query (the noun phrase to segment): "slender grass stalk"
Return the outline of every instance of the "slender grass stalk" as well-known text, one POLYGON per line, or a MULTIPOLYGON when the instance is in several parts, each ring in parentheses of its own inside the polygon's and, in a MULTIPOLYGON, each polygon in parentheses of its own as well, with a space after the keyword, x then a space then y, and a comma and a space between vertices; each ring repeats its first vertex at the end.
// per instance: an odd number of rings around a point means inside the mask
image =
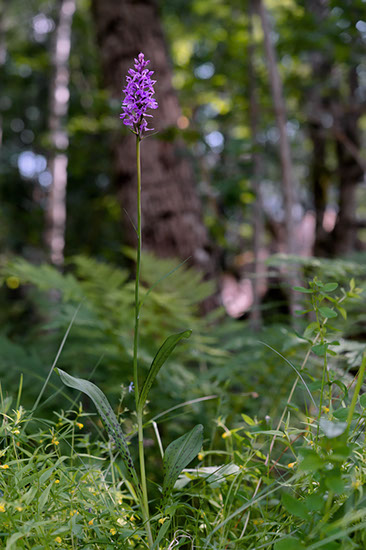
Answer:
POLYGON ((142 497, 141 508, 146 529, 150 547, 153 547, 153 541, 150 524, 148 498, 146 478, 143 439, 143 418, 138 406, 139 396, 138 369, 138 359, 137 354, 138 350, 139 322, 140 308, 139 293, 141 262, 142 232, 141 227, 141 167, 140 148, 141 138, 137 134, 136 139, 136 152, 137 174, 137 254, 136 269, 135 292, 135 322, 134 335, 133 358, 133 366, 134 388, 137 415, 138 433, 138 444, 139 454, 140 472, 142 491, 142 497))

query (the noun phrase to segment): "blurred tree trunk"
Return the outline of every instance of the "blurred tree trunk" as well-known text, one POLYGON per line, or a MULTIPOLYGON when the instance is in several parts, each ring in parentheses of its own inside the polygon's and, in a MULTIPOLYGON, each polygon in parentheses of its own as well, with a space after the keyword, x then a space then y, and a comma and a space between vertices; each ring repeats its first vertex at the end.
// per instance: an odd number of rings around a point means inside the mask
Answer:
MULTIPOLYGON (((0 0, 0 71, 5 64, 7 52, 6 45, 6 37, 5 14, 5 0, 0 0)), ((2 117, 0 113, 0 148, 2 145, 2 136, 3 132, 2 127, 2 117)))
POLYGON ((259 107, 257 100, 257 94, 255 62, 255 53, 256 53, 253 30, 254 0, 250 0, 249 5, 248 32, 249 31, 248 61, 249 93, 249 111, 252 142, 252 160, 253 166, 252 185, 255 196, 255 201, 253 207, 253 277, 252 281, 253 295, 253 303, 250 316, 252 328, 259 331, 262 323, 260 305, 261 300, 259 290, 260 286, 261 268, 262 267, 260 260, 260 251, 263 244, 263 235, 264 231, 262 202, 260 192, 261 158, 259 151, 258 131, 259 107))
MULTIPOLYGON (((142 220, 143 234, 142 241, 145 248, 161 256, 185 258, 191 257, 190 263, 211 275, 216 272, 216 263, 202 218, 201 207, 194 185, 194 179, 191 167, 182 148, 160 135, 143 139, 141 152, 142 166, 142 220)), ((107 85, 116 99, 121 100, 127 71, 140 51, 144 53, 146 58, 151 60, 150 69, 155 71, 154 78, 158 81, 155 87, 159 109, 153 112, 152 126, 158 131, 170 129, 169 133, 174 137, 177 133, 177 122, 181 114, 177 98, 171 83, 171 70, 155 0, 93 0, 92 4, 103 68, 107 85)), ((114 151, 117 193, 121 204, 128 214, 124 218, 125 241, 133 247, 136 242, 136 235, 128 216, 135 220, 136 214, 136 175, 135 136, 126 132, 121 123, 121 129, 115 142, 114 151)))
MULTIPOLYGON (((277 126, 279 134, 279 151, 282 173, 282 189, 284 205, 285 219, 286 243, 286 252, 291 255, 295 253, 293 209, 294 201, 294 191, 293 170, 290 147, 286 127, 287 120, 285 103, 281 78, 278 69, 275 49, 271 37, 271 29, 269 24, 267 11, 263 0, 256 0, 259 14, 263 31, 265 53, 269 76, 270 85, 277 126)), ((290 315, 294 318, 295 306, 295 295, 292 288, 297 282, 297 273, 287 273, 287 278, 289 286, 288 293, 290 315)))
MULTIPOLYGON (((356 67, 351 68, 348 79, 343 85, 343 90, 349 90, 343 98, 341 94, 339 82, 332 83, 332 72, 334 68, 335 60, 329 56, 328 49, 313 51, 310 56, 312 69, 313 82, 309 95, 308 110, 309 132, 313 145, 312 176, 316 222, 314 254, 331 256, 344 255, 356 249, 357 232, 356 211, 356 189, 365 171, 365 166, 360 156, 360 138, 358 124, 361 111, 357 97, 358 80, 356 67), (324 215, 328 200, 328 190, 331 174, 327 166, 326 149, 331 144, 335 145, 337 162, 337 174, 339 182, 338 211, 335 226, 331 234, 327 233, 323 226, 324 215)), ((318 27, 329 17, 330 11, 329 0, 306 0, 306 8, 314 19, 314 26, 318 27)))
POLYGON ((267 11, 264 4, 264 0, 257 0, 257 4, 262 26, 264 39, 264 43, 270 83, 277 126, 279 133, 279 150, 282 173, 282 179, 285 219, 287 250, 288 255, 294 253, 294 230, 293 215, 294 193, 293 171, 290 148, 289 142, 286 129, 286 111, 282 83, 277 66, 276 53, 271 38, 271 31, 268 19, 267 11))
POLYGON ((64 260, 65 232, 66 228, 66 193, 68 156, 67 158, 68 138, 64 122, 64 118, 68 111, 69 95, 69 59, 71 43, 71 31, 73 14, 75 10, 75 0, 58 0, 58 19, 55 30, 52 55, 52 63, 53 73, 50 88, 49 127, 51 143, 51 153, 49 159, 49 169, 52 176, 52 182, 49 194, 46 215, 47 221, 46 236, 51 262, 62 267, 64 260))
POLYGON ((352 67, 349 74, 349 98, 348 105, 336 104, 333 109, 339 181, 339 209, 334 229, 332 233, 333 241, 332 251, 335 256, 348 254, 356 249, 357 232, 356 209, 356 192, 358 184, 362 181, 364 174, 364 168, 357 158, 360 147, 360 137, 359 126, 360 110, 356 108, 357 102, 358 77, 356 67, 352 67))
MULTIPOLYGON (((324 83, 329 86, 333 64, 326 51, 320 49, 311 53, 310 58, 313 81, 308 97, 308 115, 309 135, 313 145, 311 175, 315 215, 315 235, 313 249, 314 255, 323 255, 329 245, 329 237, 324 228, 324 216, 327 205, 330 179, 326 156, 329 139, 329 134, 322 123, 329 114, 328 110, 330 103, 329 92, 324 92, 324 83)), ((325 21, 329 14, 329 0, 306 0, 306 8, 313 15, 317 26, 325 21)))

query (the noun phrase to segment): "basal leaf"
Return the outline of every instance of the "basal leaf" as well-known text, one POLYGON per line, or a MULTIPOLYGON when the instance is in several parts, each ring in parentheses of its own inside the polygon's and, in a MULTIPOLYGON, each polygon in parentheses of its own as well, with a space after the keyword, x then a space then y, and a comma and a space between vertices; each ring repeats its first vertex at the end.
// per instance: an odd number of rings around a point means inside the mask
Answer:
POLYGON ((96 385, 89 381, 77 378, 70 375, 62 370, 58 368, 54 370, 59 374, 62 381, 66 386, 76 389, 88 395, 92 400, 102 420, 109 435, 115 443, 120 453, 126 467, 129 477, 135 482, 137 490, 139 485, 136 471, 128 447, 126 440, 116 417, 107 399, 103 393, 96 385))
POLYGON ((164 472, 163 493, 165 497, 172 489, 181 472, 197 455, 201 449, 203 441, 203 427, 200 423, 190 431, 172 442, 166 449, 164 456, 164 472))
POLYGON ((191 329, 169 336, 162 345, 155 356, 150 367, 147 377, 141 390, 139 398, 138 408, 141 412, 146 402, 148 394, 155 379, 160 369, 171 354, 178 343, 184 338, 189 338, 192 332, 191 329))

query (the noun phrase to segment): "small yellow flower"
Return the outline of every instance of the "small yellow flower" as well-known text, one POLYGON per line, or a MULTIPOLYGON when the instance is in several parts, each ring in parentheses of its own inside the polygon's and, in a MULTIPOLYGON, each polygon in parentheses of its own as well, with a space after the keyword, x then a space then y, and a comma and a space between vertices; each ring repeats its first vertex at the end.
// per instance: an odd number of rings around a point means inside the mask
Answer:
POLYGON ((6 280, 6 285, 7 285, 9 289, 13 290, 17 289, 20 285, 20 281, 18 277, 14 276, 8 276, 6 280))
POLYGON ((288 468, 292 469, 296 465, 296 461, 288 464, 288 468))
POLYGON ((12 433, 15 435, 19 435, 20 434, 20 430, 18 429, 14 429, 12 433))
POLYGON ((0 504, 0 513, 1 513, 5 512, 5 508, 4 504, 0 504))
POLYGON ((263 523, 263 520, 261 519, 254 519, 253 522, 254 525, 259 525, 263 523))
POLYGON ((16 509, 17 511, 21 512, 23 510, 22 506, 17 506, 16 509))
POLYGON ((324 406, 323 405, 322 409, 324 413, 328 413, 330 409, 328 407, 324 406))
POLYGON ((57 446, 58 444, 59 446, 59 441, 54 437, 52 439, 52 443, 57 446))
POLYGON ((131 515, 130 520, 132 522, 136 521, 136 517, 135 519, 134 515, 131 515))
POLYGON ((3 464, 5 465, 0 465, 0 469, 9 469, 9 465, 7 464, 3 464))
POLYGON ((59 484, 60 482, 60 480, 59 479, 55 479, 55 484, 59 484))
POLYGON ((76 513, 78 516, 79 512, 78 511, 74 509, 75 510, 70 511, 70 515, 71 517, 75 515, 76 513))
POLYGON ((76 424, 79 429, 81 430, 84 426, 82 423, 78 422, 76 424))
POLYGON ((114 535, 115 535, 117 531, 116 530, 115 528, 111 528, 110 531, 111 534, 114 535))
POLYGON ((168 518, 169 517, 163 517, 159 519, 158 522, 159 524, 163 525, 164 523, 168 518))
POLYGON ((57 536, 54 540, 59 544, 63 543, 62 542, 62 541, 61 537, 57 536))
POLYGON ((230 431, 226 431, 222 434, 222 438, 225 439, 229 437, 231 437, 231 433, 230 431))
POLYGON ((92 526, 94 522, 94 519, 96 518, 92 518, 88 523, 88 525, 92 526))
POLYGON ((198 455, 198 460, 202 461, 204 459, 204 455, 201 451, 198 455))

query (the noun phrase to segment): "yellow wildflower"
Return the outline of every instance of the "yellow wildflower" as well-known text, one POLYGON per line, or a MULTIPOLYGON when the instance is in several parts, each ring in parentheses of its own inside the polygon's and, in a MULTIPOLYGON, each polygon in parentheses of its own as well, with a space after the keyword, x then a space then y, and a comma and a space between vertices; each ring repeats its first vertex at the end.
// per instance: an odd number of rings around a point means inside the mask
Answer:
POLYGON ((4 504, 0 504, 0 513, 1 513, 5 512, 5 508, 4 504))
POLYGON ((163 517, 159 519, 158 523, 162 525, 168 518, 169 517, 163 517))
POLYGON ((110 531, 111 534, 114 535, 115 535, 117 531, 116 530, 115 528, 111 528, 110 531))
POLYGON ((59 441, 54 437, 52 439, 52 443, 57 446, 58 444, 59 446, 59 441))
POLYGON ((225 439, 229 437, 231 437, 231 433, 230 431, 226 431, 222 434, 222 438, 225 439))
POLYGON ((59 484, 60 482, 60 480, 59 479, 55 479, 55 484, 59 484))
POLYGON ((7 285, 9 289, 13 290, 17 289, 20 285, 20 281, 18 277, 14 276, 8 276, 6 280, 6 285, 7 285))
POLYGON ((92 518, 88 523, 88 525, 92 526, 94 522, 94 519, 96 518, 92 518))
POLYGON ((14 429, 12 433, 15 435, 19 435, 20 434, 20 430, 18 429, 14 429))
POLYGON ((322 409, 324 413, 328 413, 330 409, 328 407, 324 406, 323 405, 322 409))
POLYGON ((292 469, 296 465, 296 461, 288 464, 288 468, 292 469))
POLYGON ((70 511, 70 515, 71 517, 75 515, 76 513, 78 516, 79 512, 78 514, 77 510, 73 509, 75 510, 70 511))
POLYGON ((62 541, 61 537, 57 536, 54 540, 56 540, 54 541, 60 544, 62 543, 62 541))
POLYGON ((16 509, 17 511, 21 512, 23 510, 22 506, 17 506, 16 509))
POLYGON ((0 465, 0 469, 9 469, 9 465, 7 464, 3 464, 5 465, 0 465))
POLYGON ((82 423, 78 422, 76 424, 79 429, 81 430, 84 426, 82 423))
POLYGON ((201 451, 198 455, 198 460, 202 461, 204 459, 204 455, 201 451))

